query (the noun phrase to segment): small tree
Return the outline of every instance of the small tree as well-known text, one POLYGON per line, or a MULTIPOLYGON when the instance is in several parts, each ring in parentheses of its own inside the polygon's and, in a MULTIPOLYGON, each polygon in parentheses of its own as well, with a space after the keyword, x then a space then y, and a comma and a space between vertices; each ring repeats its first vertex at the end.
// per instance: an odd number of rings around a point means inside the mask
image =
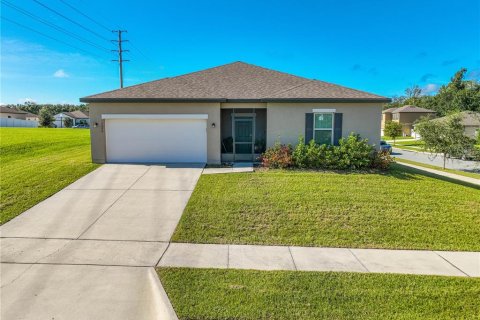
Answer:
POLYGON ((384 131, 384 135, 387 136, 392 137, 394 141, 394 145, 395 145, 397 136, 398 137, 401 137, 402 135, 402 126, 400 123, 393 121, 389 121, 385 123, 384 131))
POLYGON ((424 142, 424 148, 431 153, 439 153, 443 155, 443 167, 445 170, 446 159, 453 157, 461 157, 467 154, 473 150, 475 142, 475 140, 464 135, 464 128, 461 121, 461 117, 457 114, 451 116, 447 119, 443 120, 432 120, 424 119, 419 122, 416 126, 417 129, 424 142))
POLYGON ((73 122, 72 118, 67 117, 63 119, 63 121, 64 127, 69 128, 71 128, 73 126, 73 122))
POLYGON ((52 124, 54 120, 54 119, 49 109, 45 108, 41 108, 39 114, 39 120, 40 126, 45 127, 50 127, 52 124))

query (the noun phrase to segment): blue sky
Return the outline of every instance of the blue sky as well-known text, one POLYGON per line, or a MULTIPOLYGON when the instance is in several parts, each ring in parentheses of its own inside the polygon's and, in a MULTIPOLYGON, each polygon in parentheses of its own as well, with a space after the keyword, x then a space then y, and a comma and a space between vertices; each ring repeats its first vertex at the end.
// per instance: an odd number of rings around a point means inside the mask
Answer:
MULTIPOLYGON (((132 50, 124 57, 132 61, 125 64, 125 86, 204 69, 238 60, 306 77, 318 79, 388 96, 403 94, 404 88, 417 84, 430 92, 448 81, 454 72, 464 66, 470 71, 469 77, 479 79, 480 73, 480 5, 478 0, 449 1, 445 0, 431 1, 376 1, 281 1, 244 0, 240 1, 115 1, 107 0, 97 1, 63 0, 109 28, 128 29, 126 48, 132 50)), ((78 50, 3 20, 1 24, 1 103, 21 103, 28 99, 41 103, 78 103, 79 97, 118 88, 118 66, 110 59, 115 59, 114 54, 81 42, 30 18, 2 3, 2 16, 89 52, 78 50)), ((103 38, 113 39, 114 35, 80 15, 59 0, 38 0, 97 33, 100 37, 56 15, 32 0, 5 0, 21 8, 85 38, 99 46, 115 49, 113 45, 103 38)))

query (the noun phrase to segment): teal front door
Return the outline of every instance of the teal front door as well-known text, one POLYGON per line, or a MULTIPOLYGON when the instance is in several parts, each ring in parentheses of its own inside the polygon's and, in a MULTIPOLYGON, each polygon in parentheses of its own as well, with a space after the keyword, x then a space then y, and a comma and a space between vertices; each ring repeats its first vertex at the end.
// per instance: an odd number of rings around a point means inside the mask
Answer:
POLYGON ((234 157, 235 161, 253 161, 254 143, 254 122, 253 117, 234 117, 234 157))

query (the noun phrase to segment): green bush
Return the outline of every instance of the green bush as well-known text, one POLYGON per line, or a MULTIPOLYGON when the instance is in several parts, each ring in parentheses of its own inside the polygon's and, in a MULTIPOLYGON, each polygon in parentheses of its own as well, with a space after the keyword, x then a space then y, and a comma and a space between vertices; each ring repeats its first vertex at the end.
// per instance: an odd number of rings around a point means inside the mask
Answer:
POLYGON ((296 146, 293 150, 288 146, 277 144, 272 148, 267 149, 263 156, 263 166, 271 168, 284 168, 291 167, 305 169, 322 169, 345 170, 352 170, 368 168, 387 169, 393 161, 389 154, 381 152, 377 152, 373 146, 369 145, 367 139, 362 139, 357 135, 352 133, 349 137, 340 139, 338 146, 316 144, 313 139, 306 145, 304 138, 300 137, 296 146))
POLYGON ((336 160, 335 169, 356 169, 365 168, 369 166, 371 161, 371 156, 375 151, 374 147, 368 144, 368 139, 361 139, 358 135, 350 134, 348 138, 340 138, 338 147, 333 147, 333 152, 336 160))
POLYGON ((261 158, 263 166, 269 168, 277 168, 284 169, 292 166, 293 164, 292 153, 292 149, 290 145, 281 145, 280 143, 276 143, 272 148, 269 148, 263 153, 261 158))

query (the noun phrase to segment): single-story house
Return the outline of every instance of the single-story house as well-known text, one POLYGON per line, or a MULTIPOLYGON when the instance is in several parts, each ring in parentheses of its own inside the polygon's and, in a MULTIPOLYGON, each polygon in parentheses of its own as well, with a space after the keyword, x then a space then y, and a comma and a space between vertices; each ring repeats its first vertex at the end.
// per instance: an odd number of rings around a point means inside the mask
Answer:
POLYGON ((1 106, 0 107, 0 118, 10 118, 22 120, 26 120, 26 115, 29 113, 18 109, 1 106))
POLYGON ((224 65, 183 75, 158 80, 81 98, 81 102, 89 103, 91 126, 92 157, 94 162, 143 162, 147 163, 176 162, 199 162, 217 164, 221 162, 242 161, 252 161, 263 151, 277 142, 295 145, 301 135, 308 141, 312 139, 319 143, 336 144, 341 137, 345 137, 354 132, 378 146, 380 141, 380 127, 382 106, 391 99, 377 95, 321 81, 296 76, 241 62, 224 65))
POLYGON ((68 112, 63 112, 58 114, 54 116, 55 119, 54 124, 55 124, 57 128, 65 128, 64 121, 65 118, 69 118, 73 120, 73 126, 75 126, 81 124, 85 124, 89 125, 90 123, 89 113, 85 111, 75 110, 76 111, 68 112))
POLYGON ((383 130, 386 122, 391 121, 396 121, 402 125, 403 136, 415 136, 414 127, 414 123, 419 119, 423 117, 434 117, 436 113, 434 110, 427 109, 418 107, 411 105, 406 105, 399 108, 390 108, 382 111, 382 117, 381 132, 383 136, 383 130))
POLYGON ((35 114, 28 112, 27 112, 26 116, 25 114, 26 120, 33 121, 39 121, 39 116, 35 114))
MULTIPOLYGON (((461 117, 461 122, 464 127, 464 134, 471 138, 476 139, 480 133, 480 112, 468 111, 464 111, 459 113, 460 119, 461 117)), ((445 121, 454 115, 442 117, 440 118, 434 119, 431 121, 445 121)))

